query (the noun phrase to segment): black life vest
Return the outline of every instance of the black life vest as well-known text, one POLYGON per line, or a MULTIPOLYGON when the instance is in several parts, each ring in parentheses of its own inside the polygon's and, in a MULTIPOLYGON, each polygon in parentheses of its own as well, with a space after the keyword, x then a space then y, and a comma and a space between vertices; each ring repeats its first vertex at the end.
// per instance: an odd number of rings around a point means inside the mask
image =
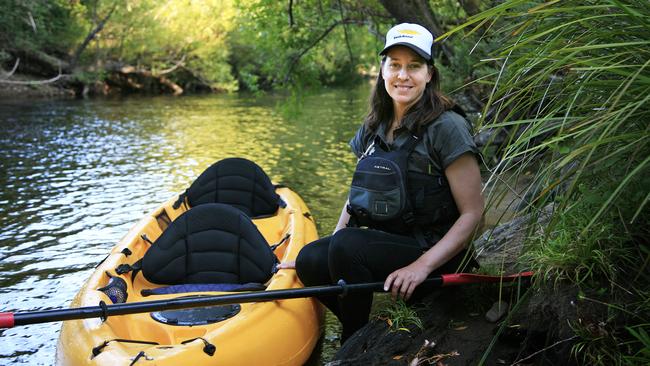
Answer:
POLYGON ((371 228, 398 234, 415 236, 422 245, 429 247, 439 240, 460 216, 445 175, 434 175, 427 162, 425 167, 420 167, 421 173, 409 169, 409 159, 421 137, 411 135, 408 141, 399 148, 392 150, 376 136, 359 160, 353 176, 347 209, 351 216, 350 225, 371 228))

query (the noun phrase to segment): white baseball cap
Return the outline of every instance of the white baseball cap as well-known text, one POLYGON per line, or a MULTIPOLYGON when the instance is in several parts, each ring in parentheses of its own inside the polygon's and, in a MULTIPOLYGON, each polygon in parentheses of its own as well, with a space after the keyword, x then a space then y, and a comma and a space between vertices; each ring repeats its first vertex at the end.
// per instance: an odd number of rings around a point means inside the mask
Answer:
POLYGON ((431 51, 433 43, 433 36, 427 29, 420 25, 409 23, 402 23, 393 27, 387 32, 386 39, 386 43, 384 48, 380 53, 380 55, 385 55, 390 47, 400 45, 405 46, 410 48, 427 61, 432 61, 432 56, 431 51))

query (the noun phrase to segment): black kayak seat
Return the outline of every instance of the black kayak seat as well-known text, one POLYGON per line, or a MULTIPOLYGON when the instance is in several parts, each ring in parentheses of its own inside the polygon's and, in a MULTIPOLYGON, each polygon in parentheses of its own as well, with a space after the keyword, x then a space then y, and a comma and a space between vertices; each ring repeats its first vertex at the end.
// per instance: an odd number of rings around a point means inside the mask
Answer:
POLYGON ((226 158, 215 163, 204 171, 179 198, 173 207, 177 209, 186 197, 190 207, 194 207, 208 203, 222 203, 236 207, 252 218, 258 218, 271 216, 275 214, 279 206, 284 204, 279 195, 275 192, 275 188, 267 174, 255 162, 242 158, 226 158))
POLYGON ((166 285, 222 283, 235 284, 258 283, 263 284, 271 278, 277 259, 265 239, 247 215, 241 211, 226 204, 206 203, 192 208, 179 216, 150 247, 142 259, 142 273, 149 282, 166 285))

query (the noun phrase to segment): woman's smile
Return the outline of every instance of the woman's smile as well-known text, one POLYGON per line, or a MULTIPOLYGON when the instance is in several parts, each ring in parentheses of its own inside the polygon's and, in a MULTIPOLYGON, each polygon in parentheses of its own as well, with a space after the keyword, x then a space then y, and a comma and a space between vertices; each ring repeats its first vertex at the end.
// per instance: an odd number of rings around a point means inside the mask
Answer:
POLYGON ((398 84, 394 86, 397 88, 403 90, 409 90, 413 88, 413 86, 407 85, 398 84))

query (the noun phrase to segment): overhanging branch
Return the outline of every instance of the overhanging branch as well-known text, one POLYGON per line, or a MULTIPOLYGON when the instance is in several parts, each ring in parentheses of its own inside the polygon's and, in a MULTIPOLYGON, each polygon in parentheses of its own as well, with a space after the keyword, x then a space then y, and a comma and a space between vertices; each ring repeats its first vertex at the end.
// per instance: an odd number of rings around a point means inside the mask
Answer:
POLYGON ((118 3, 114 3, 113 7, 109 11, 107 15, 102 19, 101 19, 92 31, 87 35, 82 43, 76 50, 74 54, 70 63, 70 68, 74 68, 79 58, 83 52, 89 44, 104 27, 106 23, 116 8, 118 3))
MULTIPOLYGON (((44 80, 36 80, 26 81, 12 80, 0 79, 0 83, 4 84, 21 85, 40 85, 45 84, 52 83, 64 77, 69 75, 62 73, 61 67, 59 67, 58 75, 52 78, 44 80)), ((17 61, 13 71, 6 77, 10 77, 12 73, 15 72, 15 68, 17 68, 18 62, 17 61)))
POLYGON ((7 73, 4 73, 4 70, 2 70, 3 76, 0 80, 8 79, 9 78, 14 74, 17 69, 20 62, 20 57, 16 58, 16 61, 11 71, 7 73))
POLYGON ((337 21, 332 24, 318 37, 304 49, 298 54, 291 59, 287 72, 284 79, 283 83, 287 82, 295 66, 302 56, 303 56, 310 50, 314 47, 329 34, 333 30, 339 25, 350 24, 356 24, 363 23, 363 21, 356 20, 350 19, 344 19, 340 21, 337 21))

